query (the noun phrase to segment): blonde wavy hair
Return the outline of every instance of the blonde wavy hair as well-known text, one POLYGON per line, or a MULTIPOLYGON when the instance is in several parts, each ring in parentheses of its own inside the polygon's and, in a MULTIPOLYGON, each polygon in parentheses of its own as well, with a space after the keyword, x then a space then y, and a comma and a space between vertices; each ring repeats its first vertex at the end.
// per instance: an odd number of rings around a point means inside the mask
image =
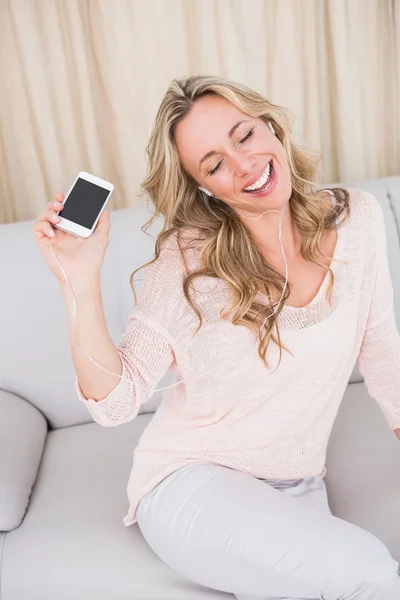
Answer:
POLYGON ((245 326, 257 332, 259 341, 258 352, 267 367, 266 352, 271 340, 278 344, 280 351, 279 367, 283 349, 291 353, 281 342, 278 325, 278 317, 291 290, 289 282, 279 308, 261 327, 267 316, 273 312, 272 292, 277 292, 280 299, 286 279, 267 263, 257 248, 250 234, 232 208, 220 199, 207 196, 199 189, 199 185, 183 168, 180 162, 174 137, 175 128, 178 122, 189 113, 195 101, 205 94, 215 94, 228 100, 244 113, 273 124, 276 134, 286 151, 291 173, 292 192, 289 202, 292 218, 304 238, 301 249, 302 257, 330 271, 330 283, 326 294, 330 297, 334 281, 333 271, 318 260, 317 253, 331 259, 321 252, 319 247, 324 230, 338 227, 336 220, 342 213, 349 214, 349 192, 342 188, 331 188, 336 198, 336 205, 327 211, 326 202, 321 201, 323 190, 316 190, 320 153, 303 149, 293 143, 290 137, 290 124, 288 112, 242 84, 214 76, 190 76, 172 81, 160 104, 146 151, 148 156, 148 170, 142 185, 143 193, 148 195, 154 205, 154 213, 141 229, 146 233, 158 216, 162 215, 164 223, 155 243, 155 257, 131 273, 130 283, 136 300, 133 279, 137 271, 156 261, 167 238, 176 232, 180 250, 184 261, 181 243, 181 233, 194 227, 202 235, 201 270, 188 273, 183 282, 184 295, 199 319, 199 324, 193 335, 197 334, 203 323, 201 312, 190 296, 191 284, 195 278, 206 276, 225 280, 233 302, 221 312, 221 319, 232 317, 232 324, 245 326), (257 302, 256 297, 260 291, 270 300, 266 303, 257 302))

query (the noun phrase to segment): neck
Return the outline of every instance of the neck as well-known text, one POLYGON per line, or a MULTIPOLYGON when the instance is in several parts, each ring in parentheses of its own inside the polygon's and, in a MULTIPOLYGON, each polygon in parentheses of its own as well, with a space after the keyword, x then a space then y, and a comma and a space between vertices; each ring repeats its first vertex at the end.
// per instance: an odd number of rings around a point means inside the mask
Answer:
MULTIPOLYGON (((256 220, 250 220, 239 215, 239 217, 247 229, 251 234, 253 239, 263 255, 282 257, 282 253, 279 238, 279 229, 281 214, 277 212, 267 212, 263 216, 256 220)), ((287 258, 294 258, 299 254, 301 245, 302 237, 295 224, 291 214, 289 202, 287 202, 282 216, 281 235, 282 244, 287 258)), ((283 207, 276 210, 282 211, 283 207)))

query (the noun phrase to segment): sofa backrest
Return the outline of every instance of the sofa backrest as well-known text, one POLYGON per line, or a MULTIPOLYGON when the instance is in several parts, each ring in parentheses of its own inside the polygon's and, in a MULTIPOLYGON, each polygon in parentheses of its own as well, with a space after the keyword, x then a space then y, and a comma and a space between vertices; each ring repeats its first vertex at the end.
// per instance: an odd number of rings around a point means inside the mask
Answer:
MULTIPOLYGON (((50 427, 57 428, 87 422, 92 418, 77 398, 74 385, 75 375, 69 344, 64 302, 58 282, 48 268, 36 245, 32 229, 34 221, 0 225, 0 388, 20 396, 36 406, 48 420, 50 427)), ((113 341, 118 342, 127 325, 127 320, 134 304, 134 299, 129 280, 132 271, 152 258, 156 236, 161 227, 160 220, 153 224, 150 237, 140 230, 152 212, 144 203, 136 207, 111 212, 110 241, 103 266, 101 279, 102 293, 108 327, 113 341)), ((397 324, 400 330, 400 250, 399 235, 400 213, 400 176, 363 182, 349 183, 373 193, 381 203, 384 212, 388 237, 388 249, 395 296, 397 324)), ((154 412, 161 401, 163 392, 156 392, 152 398, 141 407, 141 412, 154 412)), ((167 373, 157 387, 168 386, 173 380, 172 373, 167 373)), ((350 381, 363 381, 356 366, 350 381)), ((137 280, 143 276, 144 269, 135 276, 136 289, 140 290, 141 283, 137 280)))

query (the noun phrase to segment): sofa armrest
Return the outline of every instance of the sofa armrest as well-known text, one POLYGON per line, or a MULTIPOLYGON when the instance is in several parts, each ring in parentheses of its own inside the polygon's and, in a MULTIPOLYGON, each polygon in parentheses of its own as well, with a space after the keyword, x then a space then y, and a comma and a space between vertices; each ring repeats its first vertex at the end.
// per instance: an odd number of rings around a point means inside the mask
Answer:
POLYGON ((26 401, 11 393, 0 390, 0 531, 9 531, 16 528, 21 524, 27 508, 31 492, 36 479, 47 433, 47 423, 42 413, 26 401))

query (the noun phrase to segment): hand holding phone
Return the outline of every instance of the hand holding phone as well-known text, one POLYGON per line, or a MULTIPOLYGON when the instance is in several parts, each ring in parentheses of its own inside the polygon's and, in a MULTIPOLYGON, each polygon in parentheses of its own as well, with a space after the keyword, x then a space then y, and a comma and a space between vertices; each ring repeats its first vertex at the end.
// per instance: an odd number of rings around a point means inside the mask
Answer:
POLYGON ((48 265, 57 278, 62 284, 66 283, 64 274, 55 258, 53 247, 55 250, 72 287, 76 281, 81 283, 95 275, 99 274, 108 244, 110 224, 109 217, 109 212, 104 210, 106 204, 114 188, 110 183, 84 172, 80 172, 72 185, 65 198, 59 193, 47 206, 48 210, 41 215, 34 225, 33 229, 38 246, 48 265))

